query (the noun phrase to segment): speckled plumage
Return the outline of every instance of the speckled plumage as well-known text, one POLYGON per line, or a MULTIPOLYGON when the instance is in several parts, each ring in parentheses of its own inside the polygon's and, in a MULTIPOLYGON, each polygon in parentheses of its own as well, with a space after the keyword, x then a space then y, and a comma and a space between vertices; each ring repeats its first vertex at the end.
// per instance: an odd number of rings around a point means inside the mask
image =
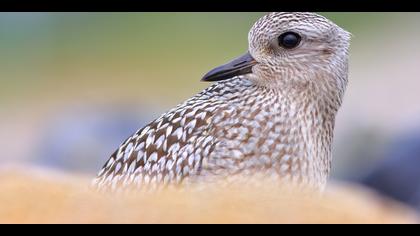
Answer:
POLYGON ((212 177, 252 176, 259 175, 323 188, 327 180, 331 165, 331 149, 335 116, 341 104, 347 82, 347 60, 350 34, 325 18, 313 13, 270 13, 257 21, 249 32, 249 52, 257 63, 252 69, 252 73, 238 76, 215 83, 208 88, 164 114, 128 138, 112 155, 98 175, 94 182, 99 189, 117 189, 125 186, 136 187, 165 186, 188 181, 203 181, 212 177), (302 40, 298 48, 287 50, 276 45, 275 40, 281 32, 294 31, 302 35, 302 40))

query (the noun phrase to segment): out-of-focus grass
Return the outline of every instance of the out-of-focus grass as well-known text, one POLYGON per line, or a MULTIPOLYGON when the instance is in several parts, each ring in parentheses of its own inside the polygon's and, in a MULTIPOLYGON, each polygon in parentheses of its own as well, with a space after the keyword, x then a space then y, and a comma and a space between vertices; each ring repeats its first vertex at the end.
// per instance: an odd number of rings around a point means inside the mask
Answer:
POLYGON ((219 61, 229 60, 229 55, 234 55, 246 50, 247 30, 259 14, 185 13, 58 13, 2 13, 0 17, 0 32, 3 36, 0 45, 1 53, 0 60, 2 66, 2 94, 17 99, 33 95, 38 96, 57 96, 70 95, 72 90, 75 94, 107 88, 113 88, 113 93, 124 94, 136 94, 136 98, 157 97, 156 91, 171 96, 199 87, 198 81, 203 74, 219 61))
MULTIPOLYGON (((111 99, 127 96, 134 99, 159 99, 165 102, 175 99, 179 100, 207 85, 199 82, 200 77, 214 66, 227 61, 247 50, 247 34, 250 27, 264 13, 0 13, 0 83, 0 98, 3 103, 21 101, 29 101, 33 98, 46 100, 61 99, 68 99, 80 97, 93 98, 104 93, 111 99)), ((358 13, 322 13, 344 27, 353 32, 363 30, 387 17, 394 17, 398 15, 383 13, 366 14, 358 13)))
POLYGON ((338 185, 330 189, 322 196, 315 194, 300 194, 295 191, 290 191, 268 182, 262 183, 261 188, 255 189, 244 186, 232 186, 228 189, 210 185, 200 191, 194 190, 177 191, 173 190, 164 191, 158 194, 150 193, 143 193, 133 196, 120 196, 103 195, 90 191, 87 187, 88 179, 57 175, 45 172, 41 174, 29 170, 21 171, 1 171, 0 176, 0 187, 2 191, 0 198, 0 223, 7 223, 417 223, 419 219, 414 213, 404 207, 383 199, 374 194, 353 186, 338 185))

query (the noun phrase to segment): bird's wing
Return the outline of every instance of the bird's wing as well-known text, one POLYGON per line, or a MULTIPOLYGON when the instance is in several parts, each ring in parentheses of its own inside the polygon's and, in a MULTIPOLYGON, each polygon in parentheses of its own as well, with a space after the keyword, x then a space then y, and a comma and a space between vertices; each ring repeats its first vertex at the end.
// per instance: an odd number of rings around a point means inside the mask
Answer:
POLYGON ((206 90, 182 104, 171 110, 141 129, 124 141, 120 147, 113 153, 100 172, 94 182, 95 187, 100 188, 114 189, 118 186, 134 186, 139 187, 151 184, 166 184, 172 182, 179 182, 187 176, 199 171, 203 155, 207 155, 210 152, 212 139, 208 132, 210 128, 210 120, 216 111, 221 105, 220 101, 214 100, 213 102, 206 94, 206 90))

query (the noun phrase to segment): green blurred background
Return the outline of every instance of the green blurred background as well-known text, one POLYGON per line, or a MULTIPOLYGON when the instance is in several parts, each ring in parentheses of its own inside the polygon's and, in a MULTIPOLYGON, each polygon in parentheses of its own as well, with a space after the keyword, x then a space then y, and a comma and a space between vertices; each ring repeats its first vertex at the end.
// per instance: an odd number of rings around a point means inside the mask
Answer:
MULTIPOLYGON (((249 28, 263 13, 0 13, 0 31, 1 99, 2 103, 19 102, 26 103, 29 99, 39 105, 39 100, 84 98, 95 100, 100 93, 107 94, 108 99, 120 99, 120 97, 131 97, 138 100, 151 99, 166 103, 184 98, 207 85, 196 82, 209 69, 247 50, 247 35, 249 28)), ((399 18, 399 14, 326 13, 323 14, 357 35, 361 32, 368 33, 374 27, 385 27, 385 23, 399 18)))
MULTIPOLYGON (((207 71, 247 51, 247 34, 252 24, 265 13, 0 13, 0 121, 1 165, 35 165, 94 175, 120 142, 147 122, 209 85, 199 81, 207 71)), ((420 38, 420 13, 329 13, 321 13, 353 34, 350 58, 350 81, 343 106, 337 118, 334 146, 334 166, 333 177, 350 180, 359 177, 380 163, 386 156, 392 143, 402 137, 416 137, 420 118, 419 92, 420 38)), ((404 150, 405 145, 396 145, 404 150)))

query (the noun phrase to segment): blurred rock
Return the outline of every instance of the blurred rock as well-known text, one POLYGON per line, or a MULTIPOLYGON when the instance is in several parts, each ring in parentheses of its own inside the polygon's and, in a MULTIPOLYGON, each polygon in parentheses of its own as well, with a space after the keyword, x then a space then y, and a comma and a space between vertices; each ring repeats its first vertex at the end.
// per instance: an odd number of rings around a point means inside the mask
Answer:
POLYGON ((419 223, 419 218, 414 212, 395 202, 382 198, 378 195, 357 186, 340 183, 336 183, 328 188, 323 196, 316 194, 304 194, 294 191, 289 192, 272 183, 268 182, 257 189, 243 185, 226 188, 221 188, 217 185, 209 185, 199 191, 188 190, 184 191, 169 190, 158 193, 141 193, 135 196, 127 195, 103 195, 90 191, 88 187, 90 180, 79 176, 70 176, 44 170, 35 170, 29 167, 0 171, 0 187, 3 192, 0 196, 0 223, 419 223))
POLYGON ((87 172, 91 174, 95 174, 112 153, 126 138, 148 122, 151 121, 154 115, 153 109, 144 109, 138 108, 113 106, 108 108, 102 108, 85 106, 74 109, 68 109, 64 112, 59 114, 51 119, 47 126, 40 135, 39 143, 35 158, 33 158, 33 163, 75 172, 87 172))
POLYGON ((385 195, 415 207, 420 211, 420 130, 414 130, 395 138, 385 149, 383 158, 379 158, 376 164, 365 176, 360 179, 360 182, 365 185, 372 188, 385 195))

